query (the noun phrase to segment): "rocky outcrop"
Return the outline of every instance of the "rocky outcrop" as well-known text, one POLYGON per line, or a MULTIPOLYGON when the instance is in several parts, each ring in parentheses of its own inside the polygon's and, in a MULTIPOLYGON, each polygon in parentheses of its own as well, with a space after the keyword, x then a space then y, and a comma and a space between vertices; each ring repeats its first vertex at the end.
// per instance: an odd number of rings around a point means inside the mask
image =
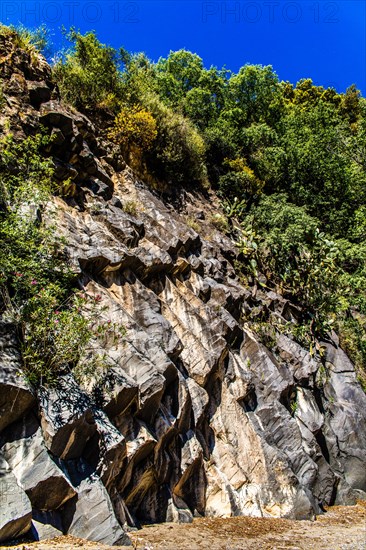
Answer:
POLYGON ((16 338, 9 324, 1 323, 0 398, 1 478, 1 506, 0 541, 23 534, 31 528, 36 539, 62 532, 109 544, 127 543, 127 529, 142 522, 189 521, 196 515, 242 515, 311 518, 329 504, 354 502, 357 497, 366 498, 366 397, 356 379, 354 367, 340 347, 335 334, 323 343, 324 355, 312 355, 286 335, 276 331, 266 347, 245 321, 249 313, 260 309, 279 321, 297 323, 298 309, 275 292, 242 285, 233 266, 238 251, 229 239, 199 217, 200 232, 186 225, 188 213, 211 207, 204 197, 185 196, 185 212, 176 210, 137 180, 110 143, 104 141, 91 121, 61 104, 42 61, 33 78, 25 71, 22 57, 12 54, 16 70, 12 76, 2 64, 8 118, 19 133, 34 131, 42 122, 55 137, 48 154, 53 157, 58 178, 70 177, 74 186, 71 198, 54 200, 58 231, 66 237, 68 254, 85 292, 99 296, 102 319, 125 326, 124 342, 102 346, 111 368, 91 375, 80 385, 72 374, 63 376, 56 387, 39 389, 36 395, 23 378, 16 338))

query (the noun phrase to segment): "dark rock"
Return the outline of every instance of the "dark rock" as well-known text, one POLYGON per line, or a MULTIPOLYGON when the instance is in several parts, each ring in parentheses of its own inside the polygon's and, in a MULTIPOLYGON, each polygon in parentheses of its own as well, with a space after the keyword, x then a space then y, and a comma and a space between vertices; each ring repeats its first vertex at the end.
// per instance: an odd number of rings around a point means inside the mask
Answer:
POLYGON ((94 391, 97 398, 97 401, 110 418, 113 418, 124 412, 134 404, 137 406, 138 396, 138 384, 124 372, 122 368, 118 367, 111 367, 98 384, 94 391))
POLYGON ((111 199, 112 195, 112 192, 109 186, 105 183, 98 179, 92 179, 88 181, 87 180, 86 185, 95 195, 100 196, 104 199, 107 200, 111 199))
POLYGON ((100 411, 95 411, 95 416, 97 431, 94 437, 90 439, 84 451, 84 457, 97 473, 106 487, 109 488, 114 480, 121 473, 126 456, 126 443, 124 437, 109 420, 107 416, 100 411))
POLYGON ((54 102, 50 101, 41 105, 40 114, 40 123, 46 126, 51 128, 55 127, 60 129, 66 138, 72 136, 74 131, 73 117, 66 112, 61 110, 58 105, 57 111, 55 108, 54 102))
POLYGON ((6 84, 4 89, 4 93, 13 96, 23 95, 27 93, 28 89, 26 79, 20 74, 14 73, 6 84))
POLYGON ((50 101, 51 97, 51 91, 45 82, 29 81, 28 86, 29 96, 31 105, 37 108, 43 103, 50 101))
POLYGON ((55 146, 59 147, 65 143, 65 137, 61 130, 58 128, 53 128, 51 132, 52 145, 55 146))
POLYGON ((56 159, 54 160, 55 170, 55 177, 60 181, 64 181, 67 179, 75 180, 78 175, 78 171, 74 169, 72 165, 62 162, 61 162, 56 159))
POLYGON ((120 172, 126 168, 126 163, 122 155, 119 150, 120 149, 115 149, 112 153, 108 155, 103 157, 103 158, 116 172, 120 172))
POLYGON ((113 196, 110 201, 110 205, 115 208, 122 209, 123 209, 123 204, 118 196, 113 196))
POLYGON ((32 509, 32 527, 31 529, 32 535, 36 541, 49 540, 63 535, 63 529, 62 518, 60 512, 43 512, 38 510, 32 509))

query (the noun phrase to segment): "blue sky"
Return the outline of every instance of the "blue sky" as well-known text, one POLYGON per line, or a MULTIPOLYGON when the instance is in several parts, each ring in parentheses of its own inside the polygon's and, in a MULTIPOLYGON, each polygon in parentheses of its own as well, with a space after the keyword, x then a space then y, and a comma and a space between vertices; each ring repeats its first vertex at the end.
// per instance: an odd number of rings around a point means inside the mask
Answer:
POLYGON ((302 77, 311 77, 316 84, 335 87, 339 91, 343 91, 354 82, 366 97, 366 0, 310 0, 285 1, 279 0, 214 1, 198 0, 106 0, 102 2, 85 0, 0 0, 0 22, 16 24, 20 22, 31 28, 45 22, 52 30, 55 48, 60 46, 60 29, 62 25, 69 27, 73 25, 82 31, 96 30, 100 40, 116 47, 122 45, 130 51, 144 51, 153 61, 168 54, 170 50, 185 48, 195 52, 202 57, 205 65, 224 66, 236 72, 245 63, 272 65, 280 78, 295 83, 302 77))

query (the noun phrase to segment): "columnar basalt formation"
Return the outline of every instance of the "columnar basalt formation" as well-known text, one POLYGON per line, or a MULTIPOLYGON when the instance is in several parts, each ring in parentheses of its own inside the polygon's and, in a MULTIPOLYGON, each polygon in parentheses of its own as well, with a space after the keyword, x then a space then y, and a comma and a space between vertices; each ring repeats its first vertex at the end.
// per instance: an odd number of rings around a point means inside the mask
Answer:
MULTIPOLYGON (((49 66, 41 59, 31 70, 26 55, 5 41, 1 45, 0 72, 4 82, 5 106, 2 113, 18 137, 37 131, 41 123, 56 137, 50 149, 59 179, 70 177, 75 188, 75 199, 56 198, 50 208, 56 212, 58 230, 66 237, 68 254, 86 292, 100 295, 102 317, 125 327, 127 335, 119 345, 107 344, 104 350, 111 368, 79 385, 71 373, 62 377, 56 387, 33 390, 21 374, 21 359, 12 325, 0 323, 0 485, 0 541, 19 536, 31 529, 37 538, 66 533, 110 544, 128 543, 127 528, 144 522, 189 521, 196 515, 242 515, 311 518, 329 504, 347 504, 366 496, 366 397, 358 383, 353 365, 340 347, 335 333, 324 344, 325 356, 315 357, 290 338, 278 332, 269 350, 245 322, 246 314, 255 308, 264 308, 277 319, 295 322, 296 308, 276 292, 242 285, 233 266, 237 252, 231 240, 204 221, 201 234, 187 225, 187 214, 175 210, 138 180, 113 146, 102 139, 91 120, 63 105, 52 82, 49 66), (136 213, 132 215, 122 208, 127 201, 134 201, 136 213)), ((185 194, 184 205, 189 214, 212 206, 202 197, 185 194)))

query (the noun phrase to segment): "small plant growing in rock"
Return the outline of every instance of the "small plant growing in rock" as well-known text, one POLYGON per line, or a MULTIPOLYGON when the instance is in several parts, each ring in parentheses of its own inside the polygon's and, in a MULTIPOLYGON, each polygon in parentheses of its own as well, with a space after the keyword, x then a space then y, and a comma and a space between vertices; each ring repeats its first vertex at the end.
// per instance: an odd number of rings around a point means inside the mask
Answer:
POLYGON ((226 233, 229 229, 229 225, 227 220, 225 216, 218 213, 215 213, 210 219, 211 224, 215 226, 218 230, 226 233))
POLYGON ((266 347, 272 351, 276 346, 276 332, 274 328, 270 323, 268 319, 267 321, 261 321, 251 322, 250 325, 253 330, 257 335, 261 343, 266 347))
POLYGON ((0 35, 10 37, 14 45, 29 54, 32 64, 36 64, 38 60, 38 54, 46 52, 50 49, 50 40, 49 31, 45 25, 41 25, 37 28, 33 29, 26 28, 25 26, 21 25, 14 26, 14 25, 7 26, 0 24, 0 35))
POLYGON ((238 220, 242 219, 245 213, 247 206, 247 202, 244 200, 240 200, 236 197, 231 201, 227 199, 222 201, 222 205, 226 215, 229 220, 233 218, 237 218, 238 220))
POLYGON ((139 208, 139 206, 137 202, 133 200, 128 200, 123 203, 123 211, 133 216, 136 216, 138 212, 139 208))
POLYGON ((321 364, 316 374, 316 380, 318 387, 322 388, 326 385, 329 380, 329 374, 327 368, 322 364, 321 364))
POLYGON ((197 232, 200 230, 200 227, 198 223, 193 217, 189 216, 186 220, 187 225, 192 229, 197 232))

